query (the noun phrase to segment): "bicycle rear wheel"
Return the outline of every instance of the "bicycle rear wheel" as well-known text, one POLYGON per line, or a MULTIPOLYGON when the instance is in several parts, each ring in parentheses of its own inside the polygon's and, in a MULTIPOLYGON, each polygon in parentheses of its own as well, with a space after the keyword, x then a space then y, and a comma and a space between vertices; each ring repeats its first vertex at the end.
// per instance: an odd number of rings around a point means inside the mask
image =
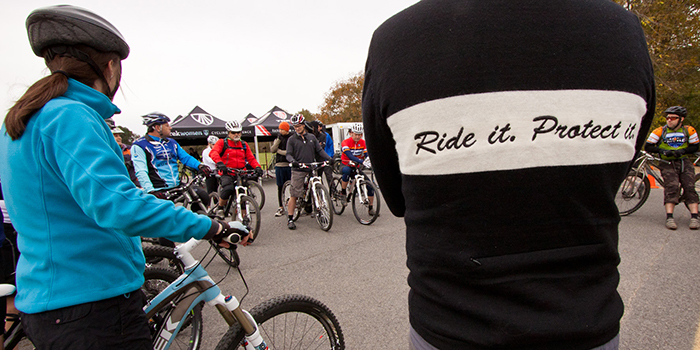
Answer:
POLYGON ((379 215, 381 204, 379 193, 373 183, 366 180, 360 180, 359 190, 355 189, 352 196, 352 207, 354 215, 359 222, 364 225, 369 225, 376 221, 379 215), (371 193, 373 200, 371 204, 369 198, 371 193), (370 203, 372 206, 370 209, 370 203))
POLYGON ((248 194, 251 198, 255 200, 261 210, 264 206, 266 198, 265 197, 265 193, 263 188, 257 181, 248 180, 247 182, 248 194))
POLYGON ((647 176, 644 176, 643 174, 633 170, 627 174, 616 195, 615 201, 621 216, 626 216, 636 211, 644 204, 648 197, 650 192, 650 182, 647 176))
MULTIPOLYGON (((242 223, 250 227, 250 235, 249 241, 251 242, 258 238, 260 227, 260 210, 257 203, 251 197, 247 196, 240 196, 240 202, 235 206, 236 210, 241 210, 242 223)), ((234 220, 238 217, 236 212, 233 216, 234 220)))
MULTIPOLYGON (((180 330, 171 345, 170 349, 177 349, 198 350, 202 342, 202 302, 194 307, 190 314, 184 319, 180 330)), ((173 270, 165 268, 152 267, 145 269, 144 273, 145 281, 141 289, 149 302, 151 300, 178 278, 179 275, 173 270)), ((149 321, 149 326, 152 337, 161 329, 170 312, 176 304, 178 300, 173 303, 169 303, 157 312, 149 321)))
POLYGON ((327 231, 332 227, 333 221, 333 211, 331 202, 330 197, 328 191, 321 183, 317 183, 314 187, 315 197, 318 198, 318 202, 314 204, 316 204, 316 211, 315 215, 316 219, 322 230, 327 231))
MULTIPOLYGON (((299 295, 288 295, 271 299, 253 308, 250 312, 258 324, 260 333, 270 350, 307 349, 322 349, 341 350, 345 349, 343 333, 337 319, 330 309, 322 303, 310 297, 299 295)), ((244 333, 239 324, 233 324, 217 345, 216 350, 230 350, 243 349, 244 333)))
POLYGON ((342 198, 342 184, 340 178, 334 178, 330 186, 330 193, 333 210, 335 214, 340 215, 344 212, 347 201, 342 198))

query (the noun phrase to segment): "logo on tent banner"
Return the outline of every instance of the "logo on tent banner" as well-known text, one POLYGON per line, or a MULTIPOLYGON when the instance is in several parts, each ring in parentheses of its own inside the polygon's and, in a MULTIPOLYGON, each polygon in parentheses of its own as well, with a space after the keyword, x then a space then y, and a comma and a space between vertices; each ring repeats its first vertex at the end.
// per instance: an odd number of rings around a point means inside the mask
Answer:
POLYGON ((247 119, 249 123, 253 123, 254 122, 258 119, 255 118, 249 118, 247 119))
POLYGON ((272 113, 280 119, 285 119, 287 118, 287 114, 284 112, 280 111, 276 111, 272 113))
POLYGON ((265 127, 261 125, 257 125, 256 127, 255 125, 256 132, 256 136, 271 136, 271 134, 265 127))
POLYGON ((197 113, 195 114, 191 114, 192 118, 197 122, 203 125, 210 125, 213 123, 214 119, 215 118, 211 115, 202 113, 197 113))

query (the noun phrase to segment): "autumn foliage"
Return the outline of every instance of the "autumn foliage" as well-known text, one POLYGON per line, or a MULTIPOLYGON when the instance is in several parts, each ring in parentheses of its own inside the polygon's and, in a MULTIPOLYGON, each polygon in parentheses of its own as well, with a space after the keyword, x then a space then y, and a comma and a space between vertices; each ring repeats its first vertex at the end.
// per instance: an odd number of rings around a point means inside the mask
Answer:
POLYGON ((685 106, 688 110, 688 117, 685 123, 700 127, 700 63, 700 0, 614 0, 618 3, 637 15, 645 32, 647 42, 655 73, 657 96, 656 120, 655 126, 663 124, 662 112, 670 106, 677 105, 685 106))
POLYGON ((345 80, 337 81, 324 98, 324 102, 320 107, 320 112, 317 118, 327 125, 340 122, 362 122, 361 100, 364 81, 364 74, 360 72, 345 80))

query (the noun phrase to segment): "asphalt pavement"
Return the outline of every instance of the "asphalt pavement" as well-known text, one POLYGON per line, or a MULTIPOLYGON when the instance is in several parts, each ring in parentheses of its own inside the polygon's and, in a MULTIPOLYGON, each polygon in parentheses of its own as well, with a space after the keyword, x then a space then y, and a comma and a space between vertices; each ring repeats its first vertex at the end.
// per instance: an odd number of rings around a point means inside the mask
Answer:
MULTIPOLYGON (((341 323, 347 349, 408 349, 407 270, 405 263, 405 225, 402 219, 393 217, 382 201, 380 216, 374 224, 365 226, 356 221, 349 206, 341 216, 335 216, 330 232, 323 232, 311 216, 302 216, 297 222, 297 230, 286 229, 286 219, 273 217, 277 206, 275 180, 265 180, 264 185, 267 201, 264 207, 259 237, 252 246, 238 248, 242 263, 242 271, 250 291, 241 304, 247 310, 267 299, 286 294, 304 294, 318 299, 331 308, 341 323)), ((621 219, 620 230, 621 278, 619 290, 626 307, 622 323, 620 349, 666 349, 689 350, 694 349, 700 311, 700 270, 696 259, 700 248, 700 232, 688 230, 689 213, 685 208, 677 208, 678 231, 665 230, 661 189, 654 189, 645 205, 637 212, 621 219)), ((220 285, 225 293, 241 298, 246 290, 236 271, 227 271, 227 264, 215 257, 207 269, 215 281, 223 280, 220 285)), ((203 349, 213 349, 226 330, 226 324, 213 307, 207 306, 205 310, 203 349)), ((200 257, 206 253, 206 245, 200 245, 200 257)))

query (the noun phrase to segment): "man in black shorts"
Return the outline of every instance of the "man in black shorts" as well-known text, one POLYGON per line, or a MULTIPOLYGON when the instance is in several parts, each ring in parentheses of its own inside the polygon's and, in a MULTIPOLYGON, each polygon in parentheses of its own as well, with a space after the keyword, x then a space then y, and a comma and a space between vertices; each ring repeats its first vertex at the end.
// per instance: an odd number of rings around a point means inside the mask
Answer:
POLYGON ((293 230, 297 228, 293 220, 293 215, 297 198, 304 196, 304 179, 310 171, 309 169, 299 169, 297 164, 314 162, 320 159, 325 160, 332 160, 322 148, 314 135, 307 132, 303 115, 297 114, 292 117, 290 121, 294 128, 295 132, 287 141, 286 158, 292 166, 291 188, 290 199, 288 204, 288 229, 293 230))

